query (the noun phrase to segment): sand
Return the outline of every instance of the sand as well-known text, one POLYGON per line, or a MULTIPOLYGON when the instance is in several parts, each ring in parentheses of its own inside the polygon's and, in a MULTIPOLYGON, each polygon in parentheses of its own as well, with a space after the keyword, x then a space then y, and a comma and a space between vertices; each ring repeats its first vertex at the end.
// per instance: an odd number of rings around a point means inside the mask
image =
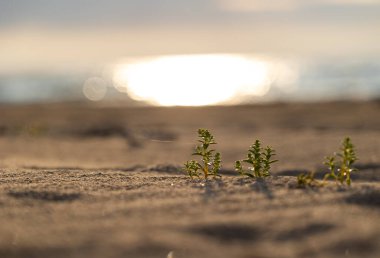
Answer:
POLYGON ((368 102, 341 102, 306 104, 275 104, 229 107, 182 108, 124 107, 120 105, 58 104, 20 106, 0 105, 0 257, 209 257, 380 257, 380 102, 368 102), (351 187, 341 187, 330 181, 324 188, 296 188, 296 175, 303 171, 315 170, 320 178, 325 170, 322 165, 324 157, 337 151, 344 136, 350 136, 355 144, 359 159, 351 187), (215 180, 192 180, 179 169, 190 156, 197 139, 196 130, 201 127, 208 128, 214 134, 223 158, 222 178, 215 180), (277 150, 279 162, 274 164, 271 177, 257 181, 237 176, 233 170, 233 160, 244 158, 247 148, 256 139, 260 139, 264 145, 270 145, 277 150))

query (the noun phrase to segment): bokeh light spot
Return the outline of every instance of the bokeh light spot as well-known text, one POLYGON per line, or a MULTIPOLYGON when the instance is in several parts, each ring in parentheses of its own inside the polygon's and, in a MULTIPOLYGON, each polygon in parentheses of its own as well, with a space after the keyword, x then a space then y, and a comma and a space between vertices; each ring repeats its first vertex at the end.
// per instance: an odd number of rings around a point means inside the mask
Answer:
POLYGON ((92 101, 98 101, 102 100, 105 96, 107 92, 107 84, 105 80, 99 77, 89 77, 85 82, 83 86, 83 93, 87 99, 91 100, 92 101))

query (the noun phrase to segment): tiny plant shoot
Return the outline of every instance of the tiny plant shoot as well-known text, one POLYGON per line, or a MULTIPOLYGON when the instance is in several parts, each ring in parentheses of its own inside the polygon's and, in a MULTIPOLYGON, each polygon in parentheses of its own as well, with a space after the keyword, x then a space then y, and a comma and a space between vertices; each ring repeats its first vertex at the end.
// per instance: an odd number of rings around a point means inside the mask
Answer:
POLYGON ((336 153, 332 156, 326 157, 324 164, 329 168, 329 172, 324 175, 324 180, 331 178, 335 179, 336 181, 342 184, 346 183, 347 185, 351 186, 351 173, 357 170, 351 166, 357 159, 355 152, 355 148, 349 137, 346 137, 343 141, 340 149, 341 153, 336 153))
POLYGON ((270 176, 270 172, 271 164, 278 161, 276 160, 272 160, 272 157, 275 156, 275 150, 268 146, 266 148, 262 148, 259 140, 256 140, 254 144, 250 146, 248 151, 247 158, 243 160, 239 160, 235 162, 235 170, 241 175, 247 176, 253 178, 261 178, 265 177, 270 176), (246 171, 243 167, 243 162, 248 164, 248 168, 246 171))
POLYGON ((198 129, 198 136, 201 140, 198 140, 201 144, 195 147, 195 152, 191 155, 200 156, 201 162, 193 160, 188 161, 184 164, 185 166, 185 170, 191 178, 198 177, 198 178, 203 174, 204 178, 207 179, 209 175, 215 177, 219 176, 218 173, 221 166, 221 154, 213 149, 209 149, 210 146, 216 144, 213 135, 206 129, 198 129))
POLYGON ((297 176, 297 186, 300 187, 307 187, 322 186, 322 184, 318 182, 315 178, 315 172, 310 172, 308 173, 302 173, 297 176))

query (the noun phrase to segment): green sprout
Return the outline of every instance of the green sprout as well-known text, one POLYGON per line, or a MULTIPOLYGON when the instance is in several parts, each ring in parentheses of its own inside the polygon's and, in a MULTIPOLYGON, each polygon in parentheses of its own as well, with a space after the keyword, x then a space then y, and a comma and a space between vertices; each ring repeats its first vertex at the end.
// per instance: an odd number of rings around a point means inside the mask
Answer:
POLYGON ((271 147, 267 146, 266 148, 262 148, 259 140, 256 140, 254 144, 250 146, 248 151, 247 158, 243 160, 239 160, 235 162, 235 170, 241 175, 247 176, 253 178, 261 178, 270 176, 271 163, 277 162, 277 160, 272 160, 272 157, 275 156, 275 151, 271 147), (248 170, 245 170, 243 167, 242 162, 250 164, 248 170))
POLYGON ((341 153, 334 153, 334 155, 326 157, 324 164, 329 168, 329 172, 325 174, 324 179, 325 180, 329 178, 333 178, 334 179, 341 184, 345 183, 350 186, 351 184, 351 173, 358 170, 352 167, 352 166, 357 159, 355 152, 355 148, 349 137, 346 137, 343 141, 340 149, 341 153), (337 157, 341 159, 338 163, 337 157))
POLYGON ((318 182, 315 178, 315 172, 310 172, 308 173, 302 173, 297 176, 297 186, 300 187, 307 187, 322 186, 322 184, 318 182))
POLYGON ((219 177, 218 173, 221 167, 221 154, 213 149, 209 149, 210 145, 217 144, 214 139, 213 135, 206 129, 198 129, 198 136, 201 140, 197 140, 202 144, 196 146, 195 152, 191 155, 200 156, 202 161, 200 162, 193 160, 187 161, 184 165, 184 169, 193 180, 194 176, 199 178, 203 173, 204 178, 207 179, 209 175, 215 177, 219 177))

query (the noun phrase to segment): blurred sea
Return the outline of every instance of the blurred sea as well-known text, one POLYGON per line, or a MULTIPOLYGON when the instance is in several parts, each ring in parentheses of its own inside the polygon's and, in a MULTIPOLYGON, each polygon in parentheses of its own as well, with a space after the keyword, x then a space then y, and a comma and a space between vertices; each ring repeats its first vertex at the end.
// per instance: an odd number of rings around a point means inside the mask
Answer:
MULTIPOLYGON (((242 99, 242 103, 269 102, 280 101, 284 102, 293 101, 300 101, 304 102, 315 101, 348 100, 368 100, 380 97, 380 60, 329 60, 323 59, 322 61, 294 60, 282 60, 284 64, 289 65, 294 75, 290 82, 282 80, 271 80, 268 91, 262 96, 251 96, 242 99)), ((90 101, 84 89, 89 78, 100 78, 104 87, 101 98, 91 100, 107 101, 120 100, 132 105, 138 103, 130 99, 126 92, 121 92, 114 84, 112 73, 99 72, 38 72, 34 71, 21 73, 0 73, 0 103, 31 103, 77 101, 90 101)))

